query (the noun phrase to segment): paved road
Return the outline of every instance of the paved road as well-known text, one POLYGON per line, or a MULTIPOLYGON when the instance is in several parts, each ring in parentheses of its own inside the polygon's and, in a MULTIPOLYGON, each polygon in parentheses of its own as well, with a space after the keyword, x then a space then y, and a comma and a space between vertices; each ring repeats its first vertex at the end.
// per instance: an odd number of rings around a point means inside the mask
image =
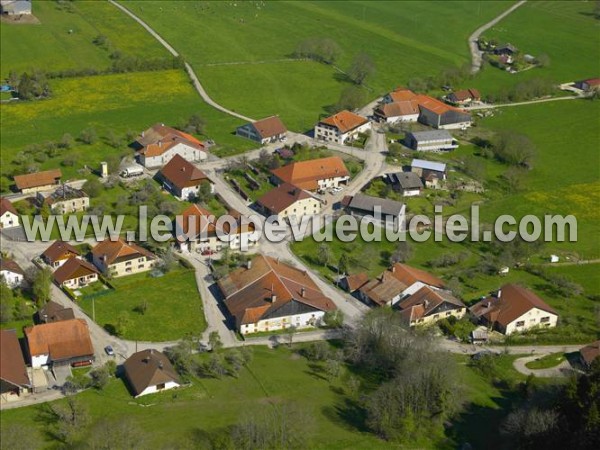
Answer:
POLYGON ((466 107, 462 108, 469 111, 485 110, 490 109, 507 107, 528 105, 540 103, 559 101, 568 100, 580 99, 585 98, 585 95, 576 95, 572 96, 567 96, 557 97, 543 98, 539 99, 520 102, 499 104, 487 104, 485 103, 466 107))
POLYGON ((472 57, 472 65, 471 72, 476 73, 480 70, 482 62, 482 53, 478 47, 477 40, 483 32, 492 27, 519 7, 526 3, 525 1, 520 1, 489 22, 483 25, 476 30, 469 36, 468 41, 469 46, 472 57))

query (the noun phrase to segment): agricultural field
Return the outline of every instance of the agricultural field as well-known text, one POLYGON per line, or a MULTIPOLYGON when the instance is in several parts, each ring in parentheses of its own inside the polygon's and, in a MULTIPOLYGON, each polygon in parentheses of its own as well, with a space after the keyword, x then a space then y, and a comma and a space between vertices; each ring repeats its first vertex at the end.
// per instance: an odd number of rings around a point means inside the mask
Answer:
MULTIPOLYGON (((326 449, 384 449, 390 447, 390 443, 377 438, 365 428, 362 412, 353 396, 348 393, 347 381, 350 375, 361 376, 344 367, 340 377, 331 379, 325 375, 324 363, 310 362, 298 354, 299 346, 281 346, 276 349, 252 347, 252 361, 238 373, 237 377, 226 376, 222 379, 206 378, 192 378, 189 386, 177 390, 133 400, 121 379, 112 379, 103 391, 87 390, 76 397, 89 412, 91 427, 102 418, 109 417, 114 420, 130 420, 133 428, 139 428, 152 447, 174 446, 198 448, 202 439, 211 433, 227 433, 226 428, 237 422, 248 413, 260 414, 290 402, 312 418, 307 424, 311 431, 305 440, 309 448, 326 449)), ((468 364, 466 357, 457 357, 460 378, 469 384, 464 397, 467 402, 466 412, 457 418, 457 427, 450 431, 445 443, 450 447, 455 447, 457 442, 487 439, 497 435, 496 422, 488 419, 502 419, 508 411, 506 407, 519 397, 515 389, 499 389, 468 364), (476 410, 482 427, 471 428, 466 425, 476 410)), ((41 405, 3 411, 3 427, 21 424, 37 431, 43 440, 50 438, 48 431, 55 426, 41 405)), ((508 357, 498 364, 503 378, 515 385, 523 378, 508 366, 514 357, 508 357)), ((420 448, 437 448, 433 442, 423 442, 420 448)), ((89 429, 81 428, 81 439, 88 437, 89 429)), ((364 380, 367 387, 371 380, 364 380)))
POLYGON ((77 2, 33 1, 33 12, 40 24, 13 24, 4 22, 0 23, 0 37, 3 44, 0 59, 0 76, 5 77, 11 69, 19 73, 36 69, 51 71, 94 68, 100 70, 106 69, 111 65, 110 52, 92 42, 99 35, 106 36, 114 49, 126 55, 134 55, 141 58, 150 58, 171 57, 164 48, 157 44, 149 34, 139 26, 132 26, 133 22, 107 2, 77 2))
POLYGON ((157 342, 175 340, 187 334, 200 335, 206 327, 201 299, 198 294, 194 272, 180 268, 158 277, 152 277, 149 272, 122 277, 110 280, 115 289, 105 294, 96 296, 92 304, 91 296, 77 301, 90 317, 95 306, 96 322, 113 333, 117 331, 119 321, 126 313, 126 324, 121 331, 121 337, 125 339, 157 342), (141 308, 145 301, 147 308, 141 308))
POLYGON ((299 43, 307 38, 326 37, 335 40, 343 50, 336 65, 344 71, 358 52, 367 52, 377 67, 376 75, 367 83, 368 96, 375 97, 398 85, 405 84, 410 78, 434 75, 446 68, 459 66, 470 61, 466 38, 472 31, 508 7, 506 2, 443 2, 436 3, 354 2, 207 2, 199 3, 179 2, 123 1, 122 3, 149 23, 192 64, 208 92, 215 100, 227 107, 255 118, 279 113, 290 130, 305 131, 338 99, 342 90, 349 85, 345 76, 333 67, 306 61, 289 61, 299 43), (284 23, 291 32, 281 32, 284 23), (189 39, 190 30, 194 30, 194 39, 189 39))
POLYGON ((39 144, 43 147, 47 141, 59 142, 66 132, 77 140, 83 129, 94 128, 99 138, 95 143, 88 145, 76 140, 73 147, 50 157, 43 155, 39 163, 35 161, 35 155, 26 159, 26 164, 36 163, 41 170, 61 166, 65 180, 78 178, 84 165, 96 170, 101 162, 111 155, 133 154, 133 150, 127 148, 124 136, 128 133, 136 135, 153 124, 159 122, 175 125, 183 123, 193 114, 198 114, 206 120, 206 135, 215 140, 220 148, 245 149, 253 148, 255 144, 251 141, 233 136, 232 131, 243 122, 223 114, 203 103, 191 86, 184 71, 170 70, 154 72, 139 72, 76 78, 55 79, 51 81, 53 95, 50 99, 31 102, 16 102, 0 105, 1 118, 2 172, 3 177, 25 172, 27 168, 16 165, 14 161, 17 154, 32 144, 39 144), (108 144, 107 137, 112 132, 123 141, 117 149, 108 144), (68 166, 63 160, 67 157, 77 163, 68 166))
POLYGON ((496 92, 520 82, 538 77, 558 84, 596 77, 598 73, 597 55, 600 51, 600 42, 597 37, 600 30, 600 22, 593 17, 594 2, 538 1, 526 3, 483 34, 485 38, 494 39, 501 43, 510 43, 516 46, 521 52, 535 56, 546 53, 550 59, 550 66, 542 68, 538 68, 515 74, 510 74, 488 65, 472 82, 473 87, 479 88, 483 95, 492 91, 496 92), (544 31, 552 30, 551 34, 544 31))

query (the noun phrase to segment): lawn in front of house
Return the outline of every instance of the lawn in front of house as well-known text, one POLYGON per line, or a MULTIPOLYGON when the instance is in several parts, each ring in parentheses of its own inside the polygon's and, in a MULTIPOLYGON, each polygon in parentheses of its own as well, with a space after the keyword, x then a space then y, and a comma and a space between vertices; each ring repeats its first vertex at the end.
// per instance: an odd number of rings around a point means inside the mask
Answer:
POLYGON ((125 314, 126 321, 121 338, 133 340, 154 341, 158 342, 163 341, 177 340, 188 334, 199 336, 206 327, 202 303, 198 292, 194 271, 178 268, 159 277, 153 277, 148 272, 110 279, 111 284, 116 288, 112 292, 97 297, 93 300, 89 298, 83 298, 77 302, 91 318, 93 306, 95 308, 96 322, 111 332, 115 332, 119 322, 125 314), (142 312, 144 303, 146 309, 142 312))
POLYGON ((554 367, 562 363, 566 358, 564 353, 551 353, 529 362, 525 364, 526 367, 533 370, 545 369, 554 367))

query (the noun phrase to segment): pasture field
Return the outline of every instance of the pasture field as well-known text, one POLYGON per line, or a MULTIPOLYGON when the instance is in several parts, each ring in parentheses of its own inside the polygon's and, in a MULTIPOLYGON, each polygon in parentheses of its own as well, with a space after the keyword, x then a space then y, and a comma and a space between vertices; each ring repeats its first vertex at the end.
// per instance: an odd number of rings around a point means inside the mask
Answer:
MULTIPOLYGON (((221 379, 193 378, 190 386, 133 400, 122 379, 112 379, 103 391, 90 389, 76 396, 89 411, 92 426, 101 418, 109 417, 115 420, 131 418, 135 428, 139 427, 152 447, 201 448, 199 440, 207 432, 221 432, 244 417, 244 412, 261 412, 285 403, 291 402, 314 419, 310 421, 311 433, 305 438, 309 448, 324 449, 389 449, 390 443, 379 439, 365 429, 362 410, 354 406, 356 402, 346 389, 350 369, 345 368, 340 377, 329 381, 324 374, 323 363, 312 363, 297 354, 299 347, 280 346, 276 349, 252 347, 252 361, 240 371, 237 378, 226 376, 221 379)), ((457 356, 458 374, 468 385, 464 395, 467 405, 465 413, 456 419, 457 428, 452 428, 444 442, 449 449, 455 447, 457 442, 471 441, 479 435, 481 441, 484 437, 488 440, 497 433, 497 423, 507 412, 516 391, 499 389, 468 365, 466 357, 457 356), (468 427, 473 412, 478 412, 482 427, 468 427)), ((54 425, 45 412, 44 404, 2 411, 3 428, 18 424, 36 430, 49 446, 50 430, 54 425)), ((440 442, 419 442, 418 448, 439 448, 440 442)), ((513 381, 520 381, 519 374, 508 368, 506 376, 513 381)), ((82 429, 82 440, 88 435, 90 429, 82 429)))
MULTIPOLYGON (((127 313, 129 321, 121 336, 125 339, 157 342, 175 340, 189 333, 197 336, 203 332, 206 326, 201 300, 198 294, 194 272, 182 269, 178 269, 155 278, 151 277, 148 272, 117 278, 111 281, 116 290, 94 298, 96 319, 98 324, 113 332, 121 314, 127 313), (144 301, 147 302, 147 310, 143 313, 137 310, 144 301)), ((77 301, 90 317, 92 317, 92 300, 88 297, 77 301)))
POLYGON ((158 122, 174 125, 184 123, 192 114, 198 114, 206 120, 205 136, 214 139, 219 147, 236 150, 253 148, 255 144, 251 141, 237 137, 231 133, 242 121, 223 114, 202 102, 192 87, 183 71, 171 70, 154 72, 143 72, 52 80, 53 96, 46 100, 31 102, 15 102, 0 105, 2 176, 7 176, 24 172, 26 168, 18 166, 13 162, 17 154, 30 144, 43 144, 48 141, 59 141, 66 132, 77 138, 83 130, 92 126, 100 137, 96 143, 87 145, 77 141, 73 147, 39 163, 41 169, 57 168, 67 156, 76 158, 77 164, 62 167, 64 178, 76 178, 81 168, 85 165, 95 168, 110 155, 133 154, 133 150, 128 149, 125 142, 116 149, 107 144, 106 137, 111 131, 122 138, 129 130, 135 134, 158 122))
POLYGON ((551 58, 549 67, 533 69, 516 74, 510 74, 488 65, 472 82, 473 86, 480 89, 483 95, 489 92, 496 92, 522 81, 537 77, 547 79, 557 84, 591 78, 598 76, 597 56, 600 52, 600 41, 598 37, 600 30, 600 22, 593 17, 594 2, 568 1, 538 1, 526 3, 483 34, 486 38, 494 38, 501 43, 510 42, 526 54, 537 56, 545 53, 551 58))
POLYGON ((105 69, 111 65, 110 53, 92 42, 100 34, 107 37, 114 48, 126 55, 133 55, 143 58, 170 57, 166 50, 162 47, 141 27, 132 21, 107 2, 63 2, 62 5, 55 1, 33 1, 33 12, 40 24, 13 24, 4 22, 0 23, 0 35, 2 43, 0 62, 0 76, 6 76, 11 69, 20 72, 36 68, 49 71, 92 68, 105 69))
POLYGON ((410 78, 434 75, 446 68, 461 65, 470 61, 466 38, 479 25, 488 21, 509 6, 506 2, 294 2, 186 2, 122 1, 125 5, 151 25, 192 64, 209 94, 220 104, 254 118, 280 113, 291 130, 306 131, 326 111, 326 107, 338 100, 341 90, 348 84, 343 75, 331 66, 314 67, 316 63, 280 61, 290 58, 299 43, 307 38, 328 37, 336 41, 343 50, 336 65, 345 70, 357 53, 366 52, 371 56, 377 68, 376 76, 368 82, 369 97, 375 97, 398 85, 405 84, 410 78), (188 38, 193 29, 194 39, 188 38))

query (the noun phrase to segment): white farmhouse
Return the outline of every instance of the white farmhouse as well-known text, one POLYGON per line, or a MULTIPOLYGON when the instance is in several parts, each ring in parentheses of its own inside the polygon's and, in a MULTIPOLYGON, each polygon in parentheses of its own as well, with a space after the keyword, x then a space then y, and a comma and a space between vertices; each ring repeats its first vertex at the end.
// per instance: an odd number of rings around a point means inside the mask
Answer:
POLYGON ((336 114, 321 120, 314 128, 314 136, 317 140, 342 144, 352 140, 360 133, 364 133, 371 130, 371 124, 368 119, 346 110, 343 110, 336 114))
POLYGON ((321 324, 325 313, 336 309, 334 304, 318 287, 307 272, 268 256, 258 254, 245 267, 235 270, 218 281, 218 285, 223 294, 225 306, 235 321, 236 327, 241 334, 281 330, 293 326, 299 329, 314 327, 321 324))
POLYGON ((0 277, 6 284, 10 289, 18 287, 22 285, 24 278, 24 272, 22 268, 14 261, 6 258, 0 258, 0 277))
POLYGON ((285 141, 287 136, 287 129, 279 117, 280 116, 273 116, 254 122, 248 123, 237 128, 236 133, 239 136, 253 140, 263 145, 266 144, 281 141, 285 141))
POLYGON ((207 152, 204 144, 193 136, 189 134, 161 124, 155 124, 154 126, 143 132, 137 142, 143 147, 138 151, 138 157, 140 164, 150 169, 155 168, 159 168, 167 164, 176 154, 188 161, 199 161, 207 159, 207 152))
POLYGON ((504 334, 509 335, 516 332, 523 332, 535 328, 556 327, 558 319, 557 313, 539 297, 531 291, 515 284, 505 284, 497 293, 495 297, 485 298, 471 307, 470 312, 484 324, 504 334))
POLYGON ((0 201, 0 229, 16 227, 20 225, 19 217, 17 211, 9 200, 3 197, 0 201))

